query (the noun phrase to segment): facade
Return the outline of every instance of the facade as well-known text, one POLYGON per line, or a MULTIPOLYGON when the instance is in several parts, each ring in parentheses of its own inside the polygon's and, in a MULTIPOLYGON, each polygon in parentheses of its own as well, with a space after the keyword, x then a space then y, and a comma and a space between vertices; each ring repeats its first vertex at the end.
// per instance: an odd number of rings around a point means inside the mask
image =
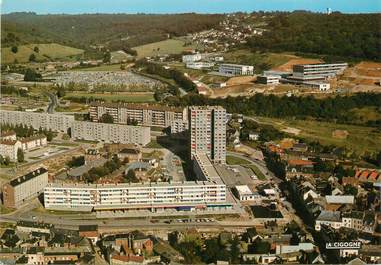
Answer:
POLYGON ((17 153, 18 149, 22 149, 22 145, 20 141, 16 140, 0 140, 0 154, 3 158, 8 157, 12 161, 16 161, 17 159, 17 153))
POLYGON ((257 82, 263 84, 272 85, 276 85, 280 83, 281 76, 269 75, 263 75, 261 76, 257 76, 257 82))
POLYGON ((188 181, 186 182, 145 183, 123 184, 104 184, 100 185, 94 184, 70 184, 52 183, 45 187, 44 194, 44 200, 46 209, 91 211, 123 209, 150 209, 153 211, 160 209, 173 209, 182 210, 203 209, 219 207, 226 207, 226 185, 207 181, 200 181, 196 182, 188 181))
POLYGON ((341 74, 348 67, 348 63, 342 63, 326 64, 323 63, 319 64, 314 64, 294 65, 293 68, 293 75, 288 78, 295 79, 304 81, 313 80, 322 80, 327 78, 336 76, 337 74, 341 74))
POLYGON ((22 150, 25 151, 40 147, 48 145, 47 144, 47 137, 44 135, 35 135, 33 136, 21 139, 20 140, 20 141, 22 145, 22 150))
POLYGON ((186 113, 186 109, 169 107, 165 106, 157 105, 139 104, 97 103, 92 103, 90 107, 90 119, 94 122, 99 122, 103 114, 108 113, 113 117, 114 123, 123 124, 127 124, 131 121, 135 121, 140 125, 148 126, 169 127, 172 121, 178 119, 185 120, 187 116, 186 113))
POLYGON ((47 169, 41 167, 24 175, 12 180, 4 185, 2 189, 3 193, 3 201, 5 207, 16 208, 20 207, 23 203, 28 201, 33 198, 37 197, 44 189, 48 182, 48 173, 47 169))
POLYGON ((219 67, 219 73, 226 75, 234 75, 232 76, 241 75, 253 75, 254 73, 254 67, 252 66, 247 65, 229 64, 221 64, 219 67))
POLYGON ((304 82, 306 83, 302 83, 305 85, 323 92, 326 91, 330 90, 330 83, 322 82, 304 82))
POLYGON ((16 140, 17 138, 16 133, 13 131, 1 131, 0 134, 0 140, 16 140))
POLYGON ((94 141, 102 141, 110 143, 122 143, 127 144, 129 143, 142 145, 144 146, 150 142, 150 127, 133 126, 116 124, 103 123, 89 122, 76 121, 72 123, 73 125, 71 130, 72 138, 76 139, 80 139, 94 141))
POLYGON ((198 69, 199 70, 205 68, 210 68, 214 66, 215 64, 212 62, 190 62, 186 64, 186 68, 194 69, 198 69))
POLYGON ((259 193, 255 192, 254 192, 246 185, 237 185, 236 187, 235 185, 236 194, 239 200, 242 201, 254 201, 261 200, 261 196, 259 193))
POLYGON ((174 120, 171 122, 170 131, 171 129, 171 134, 176 134, 184 132, 187 130, 188 130, 188 121, 186 120, 176 119, 178 120, 174 120))
POLYGON ((21 124, 34 127, 33 128, 38 130, 40 128, 55 131, 60 131, 66 133, 71 126, 74 121, 74 116, 65 115, 61 114, 53 114, 30 112, 16 111, 12 111, 0 110, 0 123, 5 124, 16 125, 21 124))
POLYGON ((219 106, 191 106, 188 111, 189 119, 189 130, 191 138, 190 148, 191 160, 197 154, 204 154, 208 155, 212 162, 225 164, 226 160, 226 110, 219 106))

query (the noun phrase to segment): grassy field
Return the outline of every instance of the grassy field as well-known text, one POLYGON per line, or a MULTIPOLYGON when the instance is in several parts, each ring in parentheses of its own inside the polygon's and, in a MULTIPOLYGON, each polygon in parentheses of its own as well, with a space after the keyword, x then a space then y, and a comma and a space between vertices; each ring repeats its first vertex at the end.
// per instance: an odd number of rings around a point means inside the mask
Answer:
POLYGON ((295 56, 281 53, 265 53, 253 52, 246 49, 238 50, 229 52, 225 54, 224 53, 225 61, 228 62, 249 65, 253 65, 257 66, 263 64, 267 64, 270 68, 274 67, 279 66, 287 62, 292 58, 295 58, 295 56))
POLYGON ((185 42, 181 40, 169 39, 167 40, 161 41, 135 47, 133 49, 137 51, 138 55, 139 56, 136 57, 141 58, 149 56, 155 56, 159 54, 179 54, 183 51, 189 47, 184 46, 185 42))
POLYGON ((61 45, 54 43, 48 44, 34 44, 22 45, 18 46, 18 53, 13 53, 10 47, 4 48, 1 49, 1 59, 2 63, 12 63, 16 60, 20 63, 28 62, 31 54, 35 55, 37 61, 47 61, 53 59, 59 59, 83 54, 83 50, 61 45), (34 52, 34 47, 39 47, 39 53, 34 52))
POLYGON ((238 157, 232 156, 227 155, 226 157, 226 161, 228 165, 246 165, 251 163, 249 161, 238 157))
POLYGON ((266 180, 266 178, 264 174, 253 164, 249 164, 251 165, 245 165, 246 168, 250 168, 253 172, 258 178, 260 180, 266 180))
POLYGON ((70 93, 66 93, 65 99, 86 97, 90 98, 91 97, 97 99, 106 100, 104 101, 110 102, 120 100, 128 102, 135 102, 139 103, 146 102, 154 102, 155 100, 153 96, 153 93, 117 93, 112 94, 110 93, 90 93, 82 92, 78 93, 68 92, 70 93))
POLYGON ((270 124, 280 130, 286 129, 288 127, 300 130, 298 136, 311 141, 318 141, 324 145, 333 145, 341 147, 345 147, 356 152, 358 154, 363 154, 366 152, 375 152, 381 150, 381 132, 374 128, 362 126, 348 125, 314 121, 296 120, 283 120, 259 117, 258 120, 261 122, 270 124), (345 130, 349 133, 347 139, 336 138, 332 136, 332 132, 336 130, 345 130))

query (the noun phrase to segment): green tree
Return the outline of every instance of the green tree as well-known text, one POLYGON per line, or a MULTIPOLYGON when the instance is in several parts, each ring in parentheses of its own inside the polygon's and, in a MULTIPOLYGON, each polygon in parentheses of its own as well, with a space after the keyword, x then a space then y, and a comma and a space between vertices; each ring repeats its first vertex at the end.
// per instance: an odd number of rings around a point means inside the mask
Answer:
POLYGON ((28 68, 25 72, 24 77, 24 81, 38 81, 42 79, 42 75, 38 73, 33 69, 28 68))
POLYGON ((4 160, 4 165, 9 165, 11 161, 9 157, 10 156, 6 156, 4 160))
POLYGON ((125 176, 124 180, 126 181, 124 182, 130 182, 135 183, 139 182, 139 179, 137 178, 134 170, 130 169, 125 176))
POLYGON ((12 52, 16 54, 18 51, 18 47, 16 46, 12 46, 11 49, 12 52))
POLYGON ((0 165, 3 165, 4 163, 4 158, 1 154, 0 156, 0 165))
POLYGON ((37 46, 34 47, 34 52, 39 53, 39 47, 37 46))
POLYGON ((108 113, 105 113, 101 116, 100 121, 103 123, 114 123, 114 120, 112 116, 108 113))
POLYGON ((23 162, 24 160, 24 153, 22 149, 20 148, 18 148, 17 153, 17 158, 18 162, 23 162))
POLYGON ((29 62, 35 62, 36 61, 36 57, 34 53, 32 53, 29 57, 29 62))
POLYGON ((65 96, 65 91, 64 87, 60 86, 57 90, 57 94, 56 92, 58 98, 61 98, 65 96))
POLYGON ((103 59, 103 62, 106 63, 110 63, 111 61, 111 55, 110 51, 106 51, 108 52, 105 52, 103 59))

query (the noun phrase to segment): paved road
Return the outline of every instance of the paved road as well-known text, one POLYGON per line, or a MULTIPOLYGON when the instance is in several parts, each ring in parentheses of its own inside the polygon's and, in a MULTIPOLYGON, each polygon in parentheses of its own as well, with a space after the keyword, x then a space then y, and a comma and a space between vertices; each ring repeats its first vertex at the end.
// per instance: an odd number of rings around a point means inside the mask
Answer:
POLYGON ((55 108, 58 104, 58 98, 56 94, 50 92, 46 92, 47 96, 49 97, 50 103, 47 109, 47 113, 51 114, 55 112, 54 111, 55 108))

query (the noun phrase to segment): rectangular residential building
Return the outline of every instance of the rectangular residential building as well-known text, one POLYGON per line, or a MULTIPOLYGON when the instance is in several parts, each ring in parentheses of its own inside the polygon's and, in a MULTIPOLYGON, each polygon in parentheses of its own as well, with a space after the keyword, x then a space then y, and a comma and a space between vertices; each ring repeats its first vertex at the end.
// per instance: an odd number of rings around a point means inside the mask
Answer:
POLYGON ((110 114, 113 118, 114 123, 123 124, 129 124, 136 121, 138 125, 148 126, 169 127, 172 121, 178 119, 185 120, 187 116, 186 113, 186 109, 150 104, 141 104, 119 103, 98 103, 96 102, 91 104, 90 109, 90 119, 94 122, 100 122, 102 116, 106 113, 110 114))
POLYGON ((188 111, 189 119, 189 130, 191 138, 190 147, 191 160, 197 154, 205 154, 210 158, 212 162, 225 164, 226 156, 226 110, 220 106, 191 106, 188 111))
POLYGON ((123 184, 72 184, 52 183, 47 186, 44 191, 44 201, 46 209, 87 211, 96 210, 129 209, 150 209, 154 211, 157 209, 168 209, 187 210, 212 207, 227 207, 226 202, 226 186, 220 182, 220 184, 208 181, 201 181, 197 182, 188 181, 184 182, 143 183, 123 184))
POLYGON ((17 159, 17 153, 18 149, 22 149, 22 145, 20 141, 16 140, 0 140, 0 154, 3 158, 10 157, 8 158, 12 161, 16 161, 17 159))
POLYGON ((257 82, 262 84, 275 85, 279 84, 280 82, 281 77, 279 76, 261 75, 263 76, 257 76, 257 82))
POLYGON ((336 63, 330 64, 320 63, 318 64, 310 64, 294 65, 293 68, 293 75, 289 77, 290 79, 303 80, 301 81, 316 80, 320 80, 335 76, 338 74, 342 74, 344 70, 348 67, 348 63, 336 63))
POLYGON ((65 132, 66 133, 71 126, 74 121, 74 116, 72 116, 61 114, 53 114, 30 112, 16 111, 0 110, 0 120, 1 124, 5 124, 16 125, 20 124, 30 126, 37 130, 40 128, 48 130, 65 132))
POLYGON ((150 127, 135 126, 116 124, 103 123, 91 122, 75 121, 72 126, 71 133, 72 138, 76 139, 80 139, 94 141, 103 141, 108 143, 137 144, 144 146, 150 142, 150 127))
POLYGON ((38 196, 43 191, 45 187, 48 183, 48 172, 46 168, 41 167, 22 176, 20 176, 3 185, 2 191, 3 193, 3 201, 5 207, 16 208, 20 207, 22 204, 38 196))
POLYGON ((226 75, 236 76, 239 75, 253 75, 254 73, 254 66, 247 65, 229 64, 221 64, 219 67, 219 73, 226 75))
POLYGON ((33 135, 33 136, 20 139, 20 141, 22 145, 22 149, 23 151, 27 151, 35 148, 42 147, 47 145, 47 137, 44 135, 33 135))

